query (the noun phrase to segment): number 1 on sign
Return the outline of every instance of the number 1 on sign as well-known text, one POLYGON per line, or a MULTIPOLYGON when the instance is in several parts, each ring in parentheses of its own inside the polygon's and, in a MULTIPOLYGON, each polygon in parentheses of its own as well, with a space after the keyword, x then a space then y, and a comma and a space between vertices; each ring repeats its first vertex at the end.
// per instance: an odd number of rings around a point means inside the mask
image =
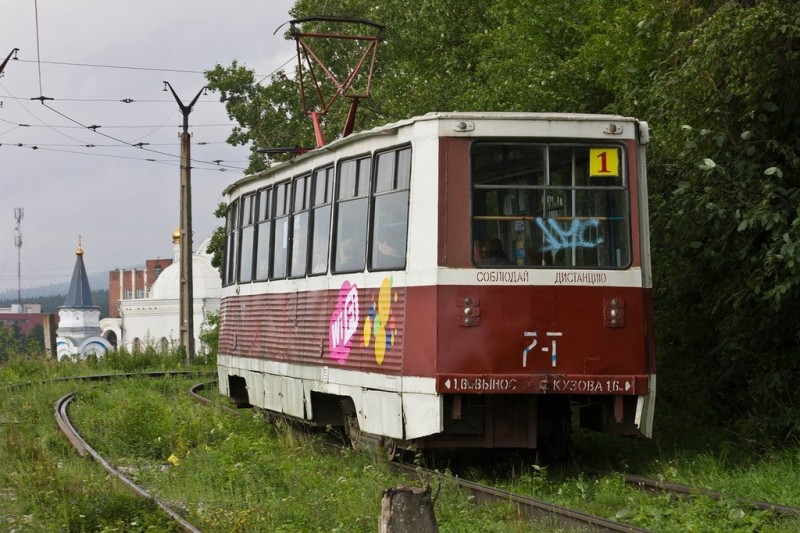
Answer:
POLYGON ((619 177, 619 150, 616 148, 590 148, 590 176, 594 177, 604 176, 619 177))

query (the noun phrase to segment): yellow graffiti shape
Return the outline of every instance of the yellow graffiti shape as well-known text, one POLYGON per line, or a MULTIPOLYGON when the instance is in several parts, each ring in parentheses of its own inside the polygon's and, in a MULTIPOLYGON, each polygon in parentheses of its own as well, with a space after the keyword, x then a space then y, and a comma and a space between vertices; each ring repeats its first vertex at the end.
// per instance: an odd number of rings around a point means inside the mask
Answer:
POLYGON ((375 353, 376 361, 380 366, 384 359, 386 347, 386 333, 385 328, 381 327, 375 334, 375 353))
POLYGON ((376 361, 379 365, 383 363, 387 346, 387 334, 391 335, 390 345, 394 345, 394 334, 387 331, 391 315, 391 308, 392 298, 397 299, 397 294, 392 294, 392 279, 388 277, 383 280, 380 288, 377 300, 377 304, 373 301, 374 316, 365 318, 364 325, 363 345, 368 348, 374 340, 375 348, 375 355, 376 361))
POLYGON ((392 287, 390 278, 384 278, 380 290, 378 300, 378 314, 386 319, 382 321, 385 325, 388 321, 391 311, 391 291, 392 287))
POLYGON ((372 325, 371 320, 369 316, 367 316, 364 323, 363 346, 368 347, 370 343, 372 332, 372 325))

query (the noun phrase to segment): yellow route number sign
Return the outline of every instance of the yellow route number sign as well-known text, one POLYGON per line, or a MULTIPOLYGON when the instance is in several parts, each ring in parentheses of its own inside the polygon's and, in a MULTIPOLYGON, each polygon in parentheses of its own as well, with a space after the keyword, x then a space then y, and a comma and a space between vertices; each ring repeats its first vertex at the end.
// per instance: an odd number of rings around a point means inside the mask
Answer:
POLYGON ((619 148, 590 148, 590 177, 599 177, 603 176, 612 177, 619 177, 620 173, 619 158, 619 148))

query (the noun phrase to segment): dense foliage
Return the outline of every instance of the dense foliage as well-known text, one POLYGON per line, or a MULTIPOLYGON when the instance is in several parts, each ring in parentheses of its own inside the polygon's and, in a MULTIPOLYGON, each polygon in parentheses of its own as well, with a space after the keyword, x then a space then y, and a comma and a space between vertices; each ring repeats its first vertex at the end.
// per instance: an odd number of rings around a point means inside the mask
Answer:
POLYGON ((29 334, 24 335, 18 325, 5 325, 0 322, 0 364, 4 364, 11 358, 17 356, 32 356, 40 354, 44 351, 44 332, 42 326, 37 325, 32 328, 29 334))
MULTIPOLYGON (((469 110, 507 110, 621 113, 648 120, 654 134, 649 153, 653 255, 655 270, 661 400, 724 423, 735 421, 746 436, 782 440, 800 437, 800 217, 796 208, 800 202, 800 114, 798 94, 800 3, 775 0, 594 0, 589 2, 513 0, 423 0, 419 2, 350 0, 297 0, 293 16, 338 15, 366 18, 387 25, 386 40, 381 46, 372 100, 363 103, 357 129, 432 111, 469 110)), ((262 84, 249 69, 235 63, 208 72, 209 85, 220 93, 231 117, 240 124, 229 141, 253 144, 254 149, 313 144, 311 122, 301 113, 298 83, 282 72, 262 84)), ((325 127, 341 124, 347 101, 331 110, 325 127)), ((268 161, 255 150, 250 170, 264 168, 268 161)), ((347 60, 339 49, 328 48, 334 63, 347 60)))

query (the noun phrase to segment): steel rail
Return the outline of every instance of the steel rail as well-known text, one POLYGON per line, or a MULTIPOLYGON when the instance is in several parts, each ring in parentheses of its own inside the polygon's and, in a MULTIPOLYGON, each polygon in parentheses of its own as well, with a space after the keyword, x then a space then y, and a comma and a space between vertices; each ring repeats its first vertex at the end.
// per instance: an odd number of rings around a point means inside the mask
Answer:
POLYGON ((205 390, 208 385, 215 382, 213 381, 208 383, 204 382, 198 383, 192 386, 188 391, 190 396, 196 401, 201 404, 206 405, 210 404, 210 399, 206 398, 199 394, 199 391, 205 390))
MULTIPOLYGON (((528 518, 557 517, 564 526, 572 528, 580 528, 596 532, 647 532, 648 530, 625 524, 514 493, 504 490, 457 478, 448 478, 437 472, 422 467, 414 466, 398 462, 390 462, 390 466, 400 473, 414 480, 418 480, 420 476, 430 479, 446 479, 471 493, 477 501, 484 503, 501 502, 512 502, 517 505, 518 510, 528 518)), ((214 381, 207 383, 199 383, 189 388, 189 395, 203 405, 209 405, 211 401, 197 393, 214 381)), ((220 407, 239 416, 240 412, 224 406, 220 407)))
POLYGON ((396 470, 411 478, 417 479, 421 476, 428 480, 435 479, 451 482, 468 491, 480 502, 511 502, 515 504, 520 512, 529 518, 557 517, 564 527, 601 532, 647 532, 648 530, 635 526, 614 521, 526 496, 455 477, 446 477, 437 472, 424 468, 401 463, 391 463, 396 470))
MULTIPOLYGON (((205 390, 207 386, 217 382, 216 380, 208 382, 203 382, 193 385, 188 391, 190 396, 197 402, 207 406, 212 404, 211 400, 199 394, 199 391, 205 390)), ((241 415, 241 411, 224 405, 215 406, 222 410, 238 416, 241 415)))
MULTIPOLYGON (((746 498, 729 496, 719 491, 661 480, 633 474, 622 473, 623 480, 628 484, 638 488, 655 492, 665 492, 682 496, 705 496, 715 500, 721 500, 727 498, 733 499, 742 504, 761 510, 771 511, 779 515, 789 517, 800 517, 800 508, 765 501, 746 498)), ((606 475, 614 475, 614 473, 598 469, 591 469, 591 473, 606 475)))
MULTIPOLYGON (((613 521, 499 489, 457 478, 447 478, 459 486, 471 492, 477 501, 513 501, 527 517, 540 517, 550 515, 557 515, 566 527, 589 527, 594 531, 648 531, 637 527, 613 521)), ((667 492, 683 496, 703 495, 718 500, 727 497, 719 491, 669 482, 632 474, 621 474, 626 483, 645 490, 667 492)), ((787 517, 800 517, 800 508, 758 500, 735 498, 739 502, 761 510, 768 510, 787 517)), ((419 467, 396 462, 391 463, 392 467, 407 476, 416 479, 421 475, 429 479, 446 479, 443 475, 434 471, 419 467)), ((189 393, 196 401, 208 405, 211 401, 197 393, 216 381, 205 383, 199 383, 190 388, 189 393)), ((614 475, 609 471, 591 468, 590 472, 600 475, 614 475)), ((239 415, 239 411, 223 406, 218 406, 227 411, 239 415)))
POLYGON ((119 471, 86 442, 72 424, 68 416, 68 406, 78 393, 73 392, 64 396, 57 401, 54 406, 56 421, 61 431, 62 431, 81 457, 88 455, 96 462, 102 465, 107 472, 117 479, 130 491, 137 496, 151 500, 186 531, 192 533, 202 533, 199 529, 186 520, 161 500, 153 496, 145 489, 134 482, 119 471))
POLYGON ((108 381, 118 378, 125 378, 129 379, 141 377, 151 377, 155 378, 166 377, 183 377, 207 375, 211 375, 215 372, 198 370, 196 371, 151 371, 134 373, 102 374, 94 374, 82 376, 71 376, 59 377, 34 381, 28 381, 13 383, 4 386, 7 390, 11 390, 38 384, 78 381, 108 381))

